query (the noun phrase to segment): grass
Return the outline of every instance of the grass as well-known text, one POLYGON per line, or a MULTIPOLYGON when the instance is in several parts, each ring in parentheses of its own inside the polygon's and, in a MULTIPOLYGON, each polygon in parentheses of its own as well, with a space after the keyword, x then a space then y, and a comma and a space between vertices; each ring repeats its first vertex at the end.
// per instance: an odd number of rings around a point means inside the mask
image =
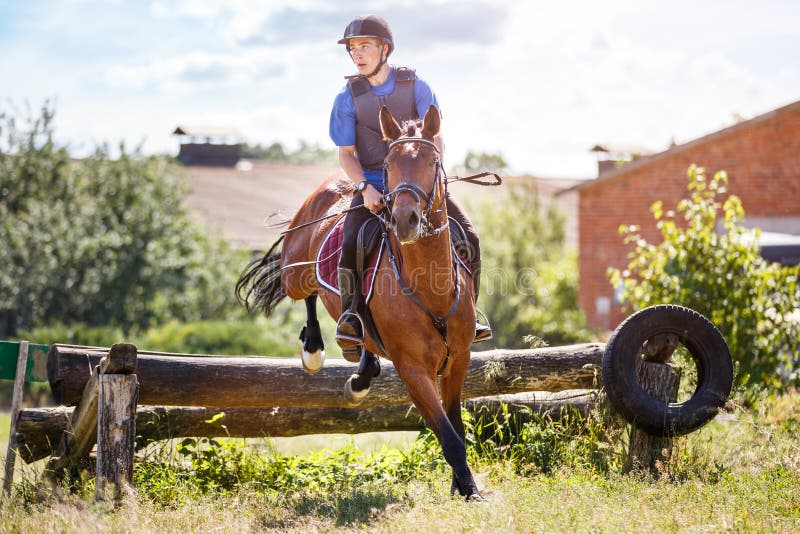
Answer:
MULTIPOLYGON (((139 458, 137 477, 147 474, 162 485, 155 488, 140 484, 136 500, 117 510, 92 502, 90 482, 73 494, 44 489, 37 479, 27 478, 15 486, 15 497, 5 504, 0 531, 93 532, 281 531, 290 532, 367 530, 377 532, 526 532, 537 531, 658 532, 711 531, 800 532, 800 395, 793 394, 711 423, 695 434, 676 440, 670 472, 660 478, 620 472, 619 446, 605 451, 607 462, 586 461, 602 447, 590 451, 585 442, 602 441, 570 425, 539 427, 526 438, 494 451, 472 446, 471 463, 488 503, 468 503, 449 497, 449 470, 442 463, 438 444, 427 438, 408 444, 408 436, 389 436, 389 447, 372 437, 342 438, 346 446, 322 436, 234 446, 228 451, 216 450, 210 465, 195 464, 193 469, 179 467, 203 454, 170 460, 171 479, 156 469, 166 457, 139 458), (212 469, 220 467, 229 474, 233 469, 242 480, 229 488, 201 488, 196 474, 206 468, 206 483, 225 474, 212 469), (538 454, 547 448, 560 460, 545 465, 538 454), (577 431, 578 437, 559 433, 568 430, 577 431), (236 450, 245 455, 232 464, 236 450)), ((189 448, 200 454, 206 447, 189 448)))

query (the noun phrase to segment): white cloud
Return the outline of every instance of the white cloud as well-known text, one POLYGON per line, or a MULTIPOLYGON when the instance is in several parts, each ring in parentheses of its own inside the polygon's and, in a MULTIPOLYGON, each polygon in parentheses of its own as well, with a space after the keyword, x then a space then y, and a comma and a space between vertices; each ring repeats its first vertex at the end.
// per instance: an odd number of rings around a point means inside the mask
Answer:
POLYGON ((285 63, 272 55, 259 52, 251 53, 247 55, 197 53, 163 59, 157 59, 147 64, 127 66, 112 66, 107 69, 105 77, 107 83, 114 88, 141 88, 153 86, 161 90, 188 92, 207 86, 221 87, 247 85, 282 76, 286 70, 285 63))

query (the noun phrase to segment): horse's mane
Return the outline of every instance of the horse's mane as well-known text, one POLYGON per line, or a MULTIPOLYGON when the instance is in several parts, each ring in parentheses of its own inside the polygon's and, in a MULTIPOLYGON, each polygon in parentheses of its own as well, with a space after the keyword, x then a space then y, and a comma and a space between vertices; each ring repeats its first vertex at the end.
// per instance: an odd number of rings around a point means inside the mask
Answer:
POLYGON ((421 137, 422 121, 418 119, 413 119, 405 121, 401 124, 402 136, 405 137, 421 137))

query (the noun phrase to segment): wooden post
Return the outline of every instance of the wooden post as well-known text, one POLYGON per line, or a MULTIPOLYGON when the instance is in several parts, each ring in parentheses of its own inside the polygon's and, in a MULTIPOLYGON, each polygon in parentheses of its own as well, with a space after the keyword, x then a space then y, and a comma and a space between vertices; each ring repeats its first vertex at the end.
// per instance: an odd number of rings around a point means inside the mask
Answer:
MULTIPOLYGON (((672 451, 672 438, 653 436, 634 428, 630 438, 629 451, 629 468, 635 470, 647 470, 655 476, 665 476, 669 474, 669 467, 672 451)), ((645 390, 656 398, 667 403, 672 403, 676 401, 681 375, 681 368, 675 365, 653 361, 642 361, 637 373, 641 384, 645 390)))
POLYGON ((136 371, 136 346, 128 344, 115 344, 92 371, 90 378, 84 387, 78 405, 72 415, 68 428, 64 431, 55 456, 48 462, 46 474, 57 480, 65 470, 75 473, 80 467, 88 465, 88 457, 98 438, 98 423, 100 379, 108 373, 118 373, 122 376, 136 371))
POLYGON ((100 377, 97 430, 97 460, 95 501, 110 499, 117 500, 133 495, 132 477, 134 460, 135 420, 139 385, 136 375, 105 374, 100 377))
POLYGON ((28 356, 29 341, 20 341, 17 363, 11 410, 11 422, 9 438, 5 463, 5 468, 3 490, 6 495, 10 494, 13 481, 17 451, 15 445, 17 440, 16 421, 21 406, 28 356))

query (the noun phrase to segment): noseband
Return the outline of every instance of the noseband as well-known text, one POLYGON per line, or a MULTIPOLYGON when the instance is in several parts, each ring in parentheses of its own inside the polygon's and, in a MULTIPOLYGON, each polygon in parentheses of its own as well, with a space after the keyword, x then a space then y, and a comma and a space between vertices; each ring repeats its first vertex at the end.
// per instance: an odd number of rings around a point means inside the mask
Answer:
MULTIPOLYGON (((433 204, 437 197, 443 169, 439 150, 435 143, 426 139, 415 137, 400 137, 390 143, 388 148, 390 152, 396 145, 411 143, 419 143, 431 146, 436 154, 436 172, 431 192, 426 192, 420 185, 406 180, 400 183, 386 195, 387 206, 391 212, 393 198, 404 192, 409 193, 419 205, 423 198, 426 202, 426 207, 421 216, 420 227, 421 227, 420 238, 438 235, 449 225, 447 217, 441 226, 435 227, 430 221, 433 204)), ((384 190, 388 190, 388 167, 384 161, 383 177, 384 181, 384 190)), ((447 187, 445 180, 445 196, 447 187)))

